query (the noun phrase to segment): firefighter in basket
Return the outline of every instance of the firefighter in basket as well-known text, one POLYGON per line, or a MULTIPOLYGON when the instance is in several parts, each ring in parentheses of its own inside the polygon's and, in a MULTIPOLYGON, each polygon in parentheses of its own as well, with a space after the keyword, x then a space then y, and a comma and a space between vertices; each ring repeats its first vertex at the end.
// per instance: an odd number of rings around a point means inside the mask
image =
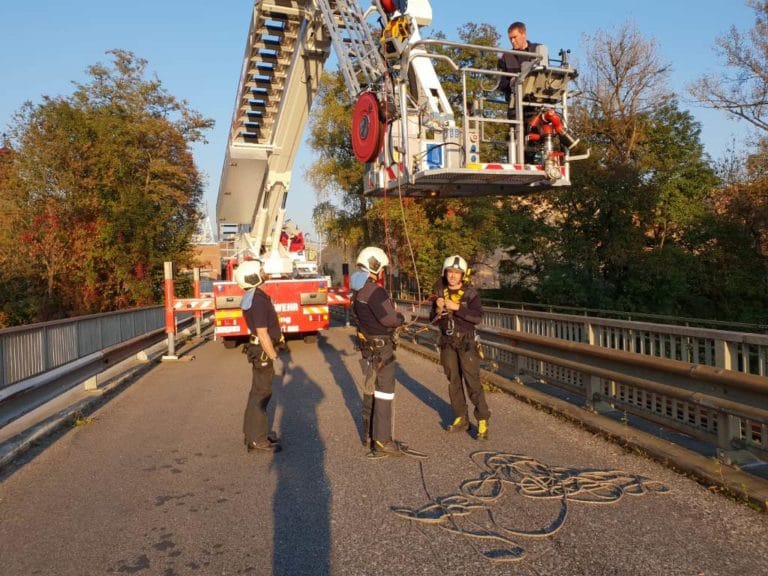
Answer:
POLYGON ((266 452, 279 452, 281 447, 277 437, 270 429, 267 409, 272 395, 272 383, 273 375, 282 376, 284 372, 284 364, 278 355, 278 350, 283 340, 276 311, 268 295, 258 287, 263 283, 261 262, 257 260, 241 262, 233 275, 239 286, 246 291, 241 304, 244 316, 251 334, 244 351, 252 367, 252 383, 245 412, 243 428, 245 445, 249 451, 266 452))
POLYGON ((482 309, 479 294, 468 282, 468 266, 466 260, 457 254, 447 258, 443 264, 441 277, 435 285, 430 319, 440 327, 440 360, 449 382, 449 396, 454 418, 453 423, 446 428, 450 432, 469 431, 470 427, 465 391, 474 407, 474 416, 477 422, 477 439, 487 439, 490 413, 480 378, 480 347, 476 337, 475 326, 482 321, 482 309))
POLYGON ((364 444, 369 445, 374 456, 399 456, 403 454, 400 445, 393 438, 393 404, 395 397, 395 330, 404 323, 404 316, 397 312, 387 292, 381 285, 385 267, 389 265, 389 260, 383 250, 377 247, 366 247, 358 255, 357 264, 367 275, 365 282, 357 292, 354 299, 353 310, 357 323, 358 345, 362 354, 362 364, 365 377, 363 388, 363 428, 364 444))

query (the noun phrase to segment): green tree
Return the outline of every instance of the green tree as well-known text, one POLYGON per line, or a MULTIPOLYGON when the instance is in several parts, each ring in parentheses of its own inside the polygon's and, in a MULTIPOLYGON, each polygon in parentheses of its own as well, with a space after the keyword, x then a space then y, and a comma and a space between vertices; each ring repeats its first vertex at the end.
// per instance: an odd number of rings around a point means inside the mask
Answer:
POLYGON ((586 39, 588 57, 581 73, 581 88, 585 96, 572 110, 573 125, 592 152, 590 159, 572 164, 572 186, 549 197, 549 209, 535 212, 536 224, 521 228, 531 239, 515 238, 515 243, 531 251, 512 253, 516 273, 527 280, 527 292, 548 303, 682 315, 710 306, 709 317, 714 309, 712 298, 697 290, 710 270, 693 248, 702 233, 702 223, 708 212, 708 197, 718 182, 700 143, 700 127, 689 113, 681 110, 666 84, 669 67, 657 57, 654 41, 641 37, 634 28, 626 24, 612 35, 601 31, 586 39))
POLYGON ((3 237, 6 275, 27 280, 36 288, 28 295, 28 320, 111 310, 156 302, 161 292, 162 264, 167 260, 189 265, 193 256, 189 242, 199 218, 198 204, 202 194, 202 182, 193 160, 189 144, 202 139, 203 132, 212 126, 212 121, 189 109, 187 102, 169 94, 157 78, 145 79, 147 62, 126 51, 113 50, 111 67, 100 64, 88 67, 89 83, 78 84, 70 97, 44 97, 42 104, 25 103, 9 130, 13 151, 9 182, 2 192, 4 201, 13 207, 13 235, 3 237))

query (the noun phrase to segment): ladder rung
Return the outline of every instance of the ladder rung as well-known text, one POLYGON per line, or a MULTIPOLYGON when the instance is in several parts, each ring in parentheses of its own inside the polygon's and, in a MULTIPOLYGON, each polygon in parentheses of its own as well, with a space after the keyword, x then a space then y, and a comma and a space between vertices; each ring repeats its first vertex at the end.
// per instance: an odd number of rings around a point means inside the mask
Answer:
POLYGON ((287 27, 287 20, 278 20, 273 17, 275 16, 270 15, 270 18, 266 20, 263 25, 268 30, 273 30, 284 31, 287 27))

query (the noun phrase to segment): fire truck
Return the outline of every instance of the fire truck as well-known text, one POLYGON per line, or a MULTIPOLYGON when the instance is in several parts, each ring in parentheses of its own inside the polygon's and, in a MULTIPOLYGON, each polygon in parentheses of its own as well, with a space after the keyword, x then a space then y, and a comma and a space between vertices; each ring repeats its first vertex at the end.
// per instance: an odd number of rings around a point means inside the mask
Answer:
MULTIPOLYGON (((550 59, 545 45, 533 53, 423 38, 419 30, 432 23, 432 8, 429 0, 372 0, 366 9, 356 0, 255 0, 252 11, 217 200, 217 221, 236 228, 234 252, 228 263, 232 266, 246 259, 259 258, 268 277, 263 288, 274 298, 284 333, 312 334, 327 327, 327 280, 301 271, 300 260, 292 256, 289 244, 281 241, 294 161, 327 58, 334 50, 352 108, 350 140, 355 157, 365 164, 364 195, 375 197, 387 196, 426 198, 521 195, 570 185, 570 161, 585 157, 570 154, 577 140, 567 129, 568 86, 577 75, 561 50, 559 61, 550 59), (510 52, 525 60, 519 74, 459 65, 445 55, 453 49, 481 54, 510 52), (434 63, 443 62, 462 87, 460 101, 448 101, 434 63), (508 76, 515 89, 507 102, 496 92, 501 76, 508 76), (503 133, 501 146, 488 135, 503 133)), ((231 281, 215 283, 216 335, 226 341, 247 334, 239 309, 239 293, 231 281)))
MULTIPOLYGON (((313 341, 319 332, 329 327, 329 303, 342 304, 333 294, 329 294, 330 278, 319 276, 316 263, 306 258, 303 237, 289 222, 283 229, 281 244, 287 249, 293 260, 293 272, 290 277, 270 277, 261 287, 270 297, 275 307, 282 332, 287 335, 302 336, 306 342, 313 341)), ((246 339, 249 333, 241 308, 241 302, 245 292, 234 280, 234 271, 242 258, 225 255, 223 275, 227 281, 213 282, 214 311, 215 323, 214 334, 217 339, 221 339, 226 347, 233 347, 246 339)))

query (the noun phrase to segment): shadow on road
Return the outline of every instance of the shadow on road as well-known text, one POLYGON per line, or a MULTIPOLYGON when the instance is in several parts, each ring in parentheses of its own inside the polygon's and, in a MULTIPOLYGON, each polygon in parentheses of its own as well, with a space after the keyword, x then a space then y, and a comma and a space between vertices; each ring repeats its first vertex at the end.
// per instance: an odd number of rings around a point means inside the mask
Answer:
POLYGON ((331 544, 330 539, 330 485, 325 472, 325 448, 318 430, 319 425, 317 411, 324 395, 319 385, 302 369, 297 367, 295 363, 288 361, 290 365, 289 374, 283 378, 282 383, 276 383, 274 393, 281 400, 282 413, 280 427, 283 446, 285 451, 274 456, 273 467, 277 474, 277 486, 273 501, 274 528, 273 551, 273 576, 294 576, 298 574, 330 575, 331 544))
MULTIPOLYGON (((445 427, 453 421, 453 413, 450 404, 427 387, 420 382, 410 377, 399 363, 396 372, 396 378, 399 384, 408 390, 428 407, 434 410, 437 414, 441 423, 441 427, 445 427)), ((436 367, 434 378, 447 388, 447 382, 441 370, 439 372, 436 367)), ((398 354, 403 354, 404 352, 398 350, 398 354)))
POLYGON ((331 374, 341 390, 345 405, 350 414, 355 425, 358 436, 363 439, 362 421, 362 405, 361 392, 355 383, 362 378, 362 369, 355 375, 351 374, 342 361, 342 357, 353 355, 356 363, 361 354, 355 349, 355 335, 349 334, 349 348, 340 350, 323 338, 320 342, 320 349, 326 361, 331 374))

